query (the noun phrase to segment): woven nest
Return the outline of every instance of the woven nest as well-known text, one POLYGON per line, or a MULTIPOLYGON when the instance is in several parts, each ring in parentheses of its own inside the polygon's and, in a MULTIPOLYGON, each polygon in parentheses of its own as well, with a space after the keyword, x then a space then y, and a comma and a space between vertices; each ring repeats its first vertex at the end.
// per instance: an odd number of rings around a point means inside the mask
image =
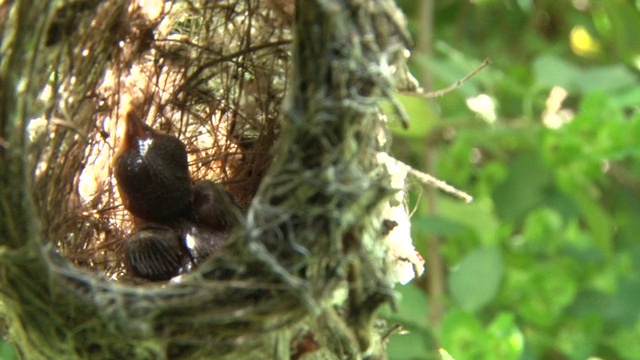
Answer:
MULTIPOLYGON (((46 234, 44 244, 30 247, 31 241, 6 242, 1 259, 5 288, 0 309, 9 327, 9 335, 25 358, 130 359, 346 358, 381 357, 389 328, 375 321, 378 308, 393 301, 392 284, 387 278, 380 206, 393 195, 386 170, 377 163, 375 153, 384 149, 384 123, 378 103, 391 100, 395 71, 404 69, 404 20, 388 1, 300 1, 296 35, 292 34, 294 6, 291 1, 172 1, 82 0, 58 3, 37 1, 24 10, 25 1, 15 0, 13 16, 3 24, 21 30, 20 15, 38 25, 30 29, 43 46, 33 64, 46 64, 46 77, 23 71, 34 78, 31 94, 39 98, 28 114, 28 159, 33 165, 33 177, 24 184, 25 193, 32 190, 39 228, 24 229, 24 237, 37 239, 46 234), (122 245, 134 226, 117 193, 111 166, 121 135, 124 115, 130 111, 138 112, 151 127, 179 137, 187 146, 192 178, 221 182, 246 212, 246 224, 235 232, 230 243, 180 282, 136 285, 129 282, 123 266, 122 245), (298 62, 292 66, 291 43, 295 37, 298 62), (287 115, 281 112, 285 91, 290 90, 287 115), (52 15, 46 22, 36 15, 38 11, 52 15)), ((9 105, 4 114, 17 114, 9 105)), ((8 159, 13 145, 6 145, 8 159)))
POLYGON ((59 76, 51 84, 50 117, 32 122, 48 143, 39 171, 42 188, 48 191, 41 207, 48 216, 45 226, 60 251, 77 265, 98 270, 116 279, 123 275, 122 250, 123 239, 132 231, 131 217, 122 205, 112 172, 113 158, 122 139, 124 116, 131 111, 138 113, 151 127, 179 137, 187 146, 191 173, 194 180, 211 179, 222 184, 246 210, 254 195, 269 161, 269 151, 277 135, 277 122, 286 85, 291 35, 285 19, 252 2, 204 3, 148 1, 141 5, 120 1, 80 0, 57 7, 46 36, 46 44, 61 48, 56 64, 59 76), (57 128, 71 126, 77 133, 57 128), (110 34, 114 37, 106 40, 102 34, 110 34))

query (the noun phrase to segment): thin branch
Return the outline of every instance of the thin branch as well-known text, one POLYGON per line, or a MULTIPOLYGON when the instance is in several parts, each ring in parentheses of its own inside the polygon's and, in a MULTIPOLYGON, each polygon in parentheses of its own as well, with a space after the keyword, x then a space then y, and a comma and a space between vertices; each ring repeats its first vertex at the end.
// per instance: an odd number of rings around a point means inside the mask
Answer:
POLYGON ((404 91, 400 93, 407 95, 421 97, 427 99, 435 98, 440 97, 460 87, 467 81, 474 76, 487 67, 491 64, 491 60, 487 57, 480 65, 468 74, 454 83, 443 89, 435 91, 429 92, 424 92, 424 89, 421 88, 414 92, 408 92, 404 91))
POLYGON ((419 171, 404 163, 392 157, 386 153, 381 152, 377 154, 382 160, 394 162, 398 166, 411 175, 419 180, 424 184, 429 185, 462 199, 467 203, 471 203, 473 200, 472 196, 433 176, 419 171))
POLYGON ((473 201, 473 197, 465 192, 462 191, 433 176, 426 173, 421 172, 410 167, 409 173, 418 179, 425 184, 433 186, 445 192, 455 196, 462 199, 467 203, 471 203, 473 201))

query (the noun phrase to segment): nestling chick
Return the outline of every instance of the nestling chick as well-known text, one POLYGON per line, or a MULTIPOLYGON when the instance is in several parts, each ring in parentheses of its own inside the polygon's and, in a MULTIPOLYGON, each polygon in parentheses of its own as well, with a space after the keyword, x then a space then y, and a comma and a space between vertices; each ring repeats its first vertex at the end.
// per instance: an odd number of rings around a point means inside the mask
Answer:
POLYGON ((241 224, 243 216, 240 208, 232 196, 220 185, 210 180, 203 180, 196 183, 193 188, 192 210, 191 219, 185 219, 179 222, 177 229, 184 244, 191 257, 194 267, 221 248, 226 243, 233 228, 241 224))
POLYGON ((119 150, 114 161, 114 171, 118 189, 126 209, 136 217, 149 222, 164 222, 187 213, 190 206, 192 188, 185 145, 176 137, 161 133, 144 124, 134 112, 130 111, 126 117, 126 130, 119 150))
POLYGON ((194 185, 193 192, 192 208, 196 223, 208 226, 211 230, 229 230, 241 223, 243 216, 240 208, 234 199, 221 185, 209 180, 201 180, 194 185))
POLYGON ((221 249, 226 243, 230 234, 230 230, 214 230, 208 227, 186 220, 180 222, 177 228, 182 243, 190 257, 189 271, 196 268, 199 264, 212 254, 221 249))
POLYGON ((167 226, 156 224, 145 224, 138 229, 130 238, 126 240, 124 249, 125 257, 125 268, 129 274, 149 280, 154 281, 162 281, 167 280, 189 269, 190 257, 187 253, 177 232, 167 226))

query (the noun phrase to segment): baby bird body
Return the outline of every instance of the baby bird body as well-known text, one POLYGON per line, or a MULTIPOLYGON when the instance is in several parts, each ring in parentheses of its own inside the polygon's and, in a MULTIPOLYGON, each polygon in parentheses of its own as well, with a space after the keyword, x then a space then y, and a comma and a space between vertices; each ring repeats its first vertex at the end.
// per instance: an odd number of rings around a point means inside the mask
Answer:
POLYGON ((126 119, 126 131, 118 154, 115 159, 114 166, 114 172, 119 192, 125 207, 133 216, 148 222, 164 222, 187 212, 190 206, 192 188, 185 145, 176 137, 156 131, 141 121, 133 112, 128 112, 126 119))

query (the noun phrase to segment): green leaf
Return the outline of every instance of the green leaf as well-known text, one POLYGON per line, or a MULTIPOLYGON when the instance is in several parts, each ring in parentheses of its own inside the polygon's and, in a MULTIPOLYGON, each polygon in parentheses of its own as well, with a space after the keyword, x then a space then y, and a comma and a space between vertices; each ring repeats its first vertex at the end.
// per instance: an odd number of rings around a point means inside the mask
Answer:
POLYGON ((595 67, 584 70, 569 62, 561 58, 554 55, 542 55, 535 60, 533 64, 533 70, 536 83, 544 87, 560 86, 572 92, 575 91, 584 94, 596 91, 606 92, 633 86, 637 81, 633 73, 624 64, 619 64, 595 67))
POLYGON ((561 321, 563 312, 574 300, 576 296, 578 284, 571 274, 571 269, 564 264, 559 262, 552 262, 548 264, 535 266, 522 283, 516 288, 510 289, 514 298, 520 298, 520 303, 513 304, 520 316, 523 316, 529 323, 534 324, 547 328, 561 321))
POLYGON ((425 292, 423 290, 416 286, 410 284, 408 285, 395 287, 400 296, 398 312, 390 314, 388 318, 393 320, 393 321, 402 323, 403 325, 410 324, 417 327, 427 328, 428 316, 427 310, 428 308, 428 303, 425 292))
POLYGON ((640 32, 640 14, 632 2, 625 1, 605 0, 598 0, 594 2, 607 14, 607 25, 606 29, 600 29, 607 33, 610 28, 610 34, 608 34, 613 42, 615 50, 624 61, 632 62, 636 56, 637 57, 640 51, 640 39, 638 35, 640 32))
POLYGON ((549 55, 545 54, 535 59, 532 66, 536 83, 544 87, 549 87, 559 86, 572 91, 574 85, 574 81, 581 76, 581 70, 573 64, 561 58, 554 55, 549 55))
POLYGON ((570 319, 560 324, 560 329, 557 335, 558 343, 558 347, 569 357, 576 359, 587 359, 597 354, 596 349, 595 342, 601 335, 603 329, 603 325, 601 319, 593 314, 590 314, 582 318, 570 319))
POLYGON ((446 350, 441 348, 440 350, 439 348, 440 357, 441 355, 442 360, 455 360, 455 358, 450 355, 446 350))
POLYGON ((14 346, 11 343, 3 341, 4 342, 0 342, 0 359, 3 360, 17 360, 17 356, 15 352, 14 346))
POLYGON ((531 152, 521 154, 509 164, 508 176, 502 183, 495 187, 493 195, 497 212, 500 217, 506 221, 518 223, 523 220, 527 212, 543 202, 545 193, 545 189, 549 184, 552 176, 538 154, 531 152))
POLYGON ((629 360, 635 360, 640 359, 640 340, 640 326, 636 326, 635 328, 622 328, 615 332, 610 333, 606 341, 616 352, 620 359, 629 360))
POLYGON ((524 223, 522 233, 526 247, 530 252, 538 254, 554 255, 557 250, 562 244, 561 238, 563 229, 563 220, 560 214, 553 209, 542 206, 532 211, 527 217, 524 223))
POLYGON ((399 294, 398 311, 394 313, 388 308, 381 313, 390 325, 398 323, 402 325, 403 332, 400 334, 396 334, 391 337, 387 347, 387 352, 390 359, 395 359, 420 360, 427 359, 429 353, 433 353, 432 348, 436 345, 432 343, 428 325, 428 304, 425 292, 418 287, 410 284, 405 286, 397 286, 396 290, 399 294))
POLYGON ((600 92, 610 92, 614 90, 621 89, 633 86, 637 83, 635 76, 627 67, 621 64, 614 65, 598 67, 586 70, 579 77, 575 78, 575 89, 579 92, 584 94, 597 91, 600 92))
POLYGON ((449 284, 452 295, 459 305, 464 309, 470 311, 476 311, 491 301, 495 296, 499 288, 502 279, 504 268, 501 251, 494 247, 486 247, 475 250, 468 255, 453 269, 449 280, 449 284))
POLYGON ((453 309, 445 314, 441 323, 440 336, 442 346, 450 355, 459 360, 464 359, 482 359, 481 355, 484 353, 486 336, 478 319, 471 314, 458 309, 453 309))
MULTIPOLYGON (((390 121, 389 126, 395 136, 412 139, 421 139, 425 137, 435 122, 437 118, 427 100, 419 97, 396 94, 396 98, 402 105, 409 118, 409 127, 405 129, 397 118, 390 121)), ((394 112, 389 108, 385 107, 385 112, 389 117, 394 112)))
POLYGON ((449 197, 443 197, 439 202, 441 215, 449 219, 456 219, 452 221, 459 224, 458 233, 450 233, 446 235, 459 234, 466 230, 464 225, 473 231, 477 237, 481 240, 483 245, 491 245, 496 243, 496 235, 498 231, 500 223, 495 215, 492 202, 488 197, 476 198, 472 203, 468 204, 458 199, 449 197))
POLYGON ((415 360, 438 359, 434 356, 428 356, 434 352, 435 344, 431 341, 428 333, 424 330, 417 330, 410 327, 403 328, 404 332, 405 333, 392 335, 387 346, 387 355, 390 360, 415 360))
POLYGON ((519 359, 524 351, 524 336, 516 324, 515 317, 513 313, 504 312, 499 314, 489 325, 487 329, 490 336, 489 345, 487 351, 497 359, 506 360, 515 360, 519 359))
POLYGON ((620 109, 637 107, 640 102, 640 87, 632 87, 618 93, 614 94, 611 99, 611 104, 616 107, 620 109))
POLYGON ((612 243, 614 229, 612 220, 607 212, 595 201, 585 193, 575 192, 574 197, 578 204, 587 225, 591 231, 594 241, 598 247, 607 257, 611 256, 613 244, 612 243))

